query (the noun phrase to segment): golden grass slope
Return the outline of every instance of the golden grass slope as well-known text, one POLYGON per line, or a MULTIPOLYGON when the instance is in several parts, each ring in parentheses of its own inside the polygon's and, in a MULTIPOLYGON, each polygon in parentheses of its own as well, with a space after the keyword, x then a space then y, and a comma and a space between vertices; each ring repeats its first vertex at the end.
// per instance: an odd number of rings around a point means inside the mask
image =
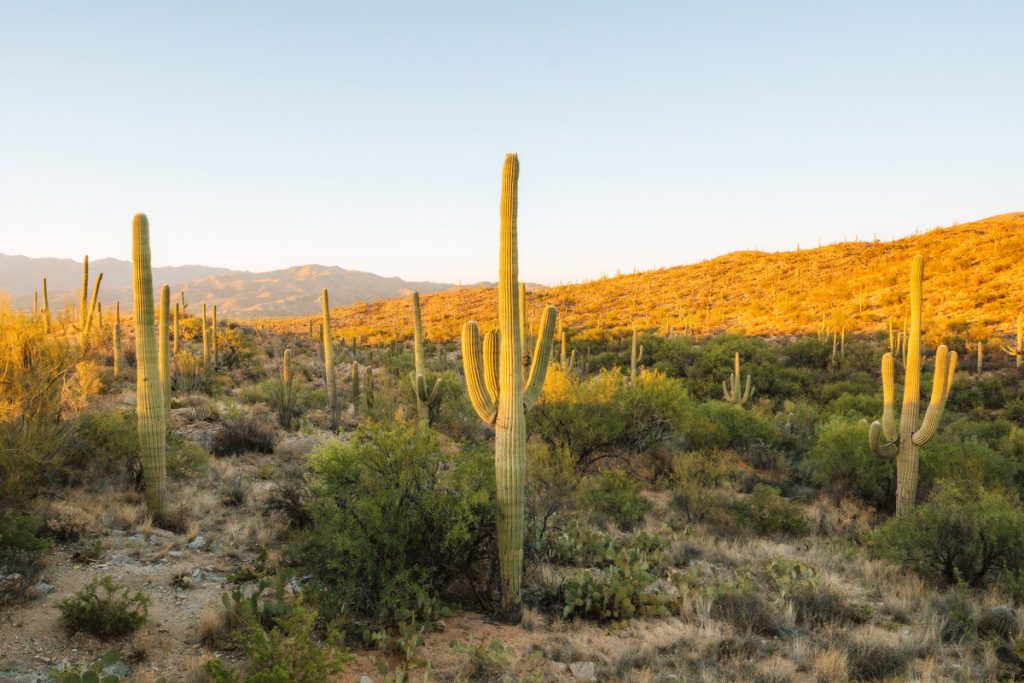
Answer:
MULTIPOLYGON (((890 242, 848 242, 811 249, 777 253, 736 252, 703 262, 530 292, 528 318, 534 326, 545 304, 555 304, 565 328, 575 334, 620 333, 633 324, 645 329, 704 335, 726 332, 768 336, 816 332, 824 316, 830 326, 834 321, 851 333, 886 330, 891 317, 899 321, 905 314, 911 256, 919 252, 926 255, 924 325, 930 335, 967 331, 974 338, 1010 334, 1015 317, 1024 307, 1024 213, 1009 213, 966 224, 937 229, 890 242)), ((421 297, 426 336, 435 340, 457 338, 464 320, 477 320, 484 329, 495 326, 495 289, 460 289, 421 297)), ((411 304, 408 298, 351 306, 333 311, 332 322, 346 338, 357 335, 370 344, 412 335, 411 304)), ((305 330, 307 318, 271 323, 276 327, 305 330)))

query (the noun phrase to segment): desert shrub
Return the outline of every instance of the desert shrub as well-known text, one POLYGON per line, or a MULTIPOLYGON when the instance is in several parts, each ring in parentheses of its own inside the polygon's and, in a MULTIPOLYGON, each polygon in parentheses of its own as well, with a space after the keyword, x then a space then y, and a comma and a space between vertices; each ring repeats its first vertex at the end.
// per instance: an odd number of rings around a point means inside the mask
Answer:
POLYGON ((106 640, 122 636, 134 631, 146 621, 150 599, 139 590, 132 595, 127 586, 107 574, 93 580, 73 596, 58 603, 62 625, 71 634, 82 631, 101 639, 106 640))
POLYGON ((750 495, 737 501, 734 505, 740 524, 760 534, 778 534, 803 535, 809 532, 810 525, 800 505, 783 497, 777 488, 758 482, 750 495))
POLYGON ((645 370, 640 372, 633 382, 623 385, 615 394, 614 403, 618 406, 618 410, 628 418, 622 446, 635 453, 644 453, 654 446, 669 440, 674 434, 689 401, 683 384, 656 371, 645 370))
POLYGON ((174 371, 172 375, 172 388, 176 393, 185 394, 211 394, 215 388, 214 375, 203 363, 202 357, 187 351, 181 351, 173 356, 174 371))
POLYGON ((870 421, 880 418, 883 406, 881 396, 877 392, 870 394, 861 394, 843 393, 828 404, 827 412, 832 414, 854 419, 866 419, 870 421))
POLYGON ((575 467, 575 462, 567 449, 553 449, 538 439, 533 439, 528 443, 527 464, 527 475, 525 492, 526 502, 526 551, 533 555, 541 552, 551 531, 559 527, 576 512, 578 505, 578 496, 582 480, 575 467))
POLYGON ((875 455, 868 445, 868 426, 851 420, 835 415, 817 429, 818 441, 807 456, 804 464, 814 482, 839 495, 853 495, 881 509, 890 509, 894 506, 895 494, 895 459, 875 455))
POLYGON ((787 596, 793 607, 797 624, 807 627, 818 627, 830 624, 839 624, 862 623, 868 620, 870 614, 868 608, 849 604, 837 591, 805 581, 799 583, 792 587, 787 596))
POLYGON ((283 683, 294 681, 305 683, 318 683, 329 679, 338 672, 349 657, 335 632, 328 632, 326 642, 319 641, 315 635, 319 613, 298 601, 286 602, 283 575, 271 580, 262 580, 247 594, 237 588, 231 593, 222 596, 232 633, 230 639, 244 654, 247 661, 240 667, 234 667, 217 658, 207 662, 206 673, 219 683, 283 683))
POLYGON ((782 617, 753 584, 741 582, 720 585, 714 588, 711 595, 711 616, 728 622, 738 629, 764 636, 770 637, 779 635, 782 629, 782 617))
MULTIPOLYGON (((919 489, 922 497, 928 494, 935 480, 945 480, 967 482, 993 488, 1012 486, 1024 479, 1024 461, 1008 458, 984 441, 975 437, 962 438, 945 430, 933 439, 921 452, 919 489)), ((1000 436, 994 436, 992 440, 998 440, 1000 436)))
POLYGON ((99 475, 111 476, 117 474, 124 476, 130 482, 140 481, 139 445, 136 413, 131 410, 117 410, 106 412, 89 412, 82 415, 75 424, 68 443, 66 460, 68 475, 74 481, 79 481, 83 474, 90 470, 99 475))
POLYGON ((45 525, 45 532, 50 536, 59 541, 77 541, 88 533, 95 526, 95 519, 79 507, 69 502, 57 501, 48 506, 45 525))
MULTIPOLYGON (((13 511, 0 512, 0 576, 16 573, 31 577, 35 575, 39 568, 38 553, 49 546, 49 541, 39 535, 44 523, 37 517, 13 511)), ((0 593, 0 605, 15 596, 6 596, 0 593)))
POLYGON ((774 447, 779 441, 779 434, 770 423, 756 416, 752 412, 720 400, 712 400, 692 406, 684 412, 679 425, 679 436, 686 450, 734 450, 742 455, 754 445, 774 447))
POLYGON ((598 452, 611 448, 623 441, 627 432, 629 418, 614 399, 622 384, 621 374, 614 371, 603 371, 597 375, 578 380, 556 368, 551 368, 544 389, 543 398, 532 410, 527 425, 530 434, 536 434, 553 449, 566 449, 582 469, 586 468, 598 452))
POLYGON ((851 639, 846 644, 848 672, 851 679, 857 681, 876 681, 889 680, 906 670, 910 663, 918 655, 914 648, 903 645, 892 645, 865 639, 851 639))
POLYGON ((1011 607, 1001 605, 985 610, 979 618, 976 625, 977 633, 983 638, 991 638, 1001 640, 1009 640, 1015 638, 1020 630, 1020 621, 1011 607))
POLYGON ((629 530, 641 523, 653 505, 644 497, 641 485, 623 471, 614 469, 607 469, 591 480, 587 498, 593 510, 599 518, 611 520, 621 529, 629 530))
MULTIPOLYGON (((457 373, 449 370, 442 373, 429 375, 432 382, 440 379, 439 399, 431 414, 431 425, 440 432, 458 441, 479 441, 485 427, 474 411, 460 377, 457 373)), ((407 396, 412 399, 411 404, 415 410, 415 400, 410 384, 407 396)))
POLYGON ((48 335, 44 333, 40 318, 13 312, 5 302, 0 299, 0 366, 3 370, 0 384, 0 510, 9 509, 17 502, 26 502, 34 495, 40 485, 54 477, 61 465, 70 428, 70 419, 84 407, 87 389, 77 380, 76 367, 88 360, 75 342, 58 335, 48 335))
POLYGON ((942 482, 927 502, 879 527, 871 537, 876 552, 882 557, 907 565, 926 577, 951 584, 963 581, 970 585, 979 585, 992 573, 1002 570, 1016 570, 1024 566, 1024 514, 1016 500, 999 491, 987 490, 980 487, 942 482))
POLYGON ((718 489, 731 473, 733 468, 732 458, 727 453, 697 451, 676 455, 673 461, 673 503, 686 515, 688 522, 704 522, 721 503, 718 489))
POLYGON ((218 456, 236 455, 250 452, 265 453, 273 453, 275 447, 279 438, 277 431, 268 423, 256 416, 249 414, 227 418, 222 424, 220 428, 214 435, 212 445, 212 452, 218 456))
POLYGON ((311 576, 311 593, 323 612, 350 621, 349 630, 364 636, 363 625, 389 625, 413 619, 428 620, 436 616, 441 598, 463 580, 477 587, 488 583, 480 574, 490 552, 493 527, 494 491, 493 453, 480 448, 444 452, 434 431, 416 425, 367 423, 359 427, 348 442, 327 442, 311 457, 314 473, 310 508, 313 524, 295 548, 297 558, 311 576))

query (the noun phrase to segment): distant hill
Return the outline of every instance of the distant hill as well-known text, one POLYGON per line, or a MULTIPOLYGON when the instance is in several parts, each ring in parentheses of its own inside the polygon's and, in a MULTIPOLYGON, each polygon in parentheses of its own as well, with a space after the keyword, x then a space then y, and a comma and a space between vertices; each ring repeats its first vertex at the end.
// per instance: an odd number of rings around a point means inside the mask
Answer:
MULTIPOLYGON (((443 291, 455 286, 447 283, 414 282, 331 266, 306 265, 268 272, 249 272, 202 266, 161 267, 152 269, 155 288, 168 283, 175 297, 184 289, 188 305, 216 304, 223 316, 237 318, 296 316, 320 310, 320 291, 327 287, 333 304, 343 305, 404 296, 415 290, 425 293, 443 291)), ((34 292, 40 291, 42 278, 46 277, 51 306, 56 310, 79 299, 83 264, 70 259, 33 258, 0 254, 0 290, 7 293, 14 307, 27 310, 32 308, 34 292)), ((103 273, 100 299, 105 308, 120 300, 123 312, 130 313, 132 300, 131 262, 113 259, 90 260, 90 281, 94 283, 97 273, 103 273)))
MULTIPOLYGON (((1024 213, 1011 213, 948 228, 938 228, 891 242, 849 242, 789 252, 736 252, 699 263, 535 291, 529 298, 529 318, 534 325, 544 304, 555 304, 566 329, 576 334, 622 333, 633 324, 648 330, 688 331, 702 336, 728 330, 753 335, 784 335, 816 331, 824 316, 830 325, 836 319, 850 332, 885 330, 890 319, 904 316, 909 283, 910 260, 917 252, 925 255, 924 326, 933 336, 951 332, 975 337, 1009 333, 1016 315, 1024 308, 1024 213)), ((425 333, 432 338, 457 338, 463 322, 472 318, 485 327, 496 325, 496 290, 468 289, 434 294, 422 299, 425 333)), ((335 310, 335 324, 346 334, 358 334, 371 341, 411 335, 410 306, 408 300, 391 300, 335 310)), ((306 324, 304 318, 290 323, 297 331, 306 324)))

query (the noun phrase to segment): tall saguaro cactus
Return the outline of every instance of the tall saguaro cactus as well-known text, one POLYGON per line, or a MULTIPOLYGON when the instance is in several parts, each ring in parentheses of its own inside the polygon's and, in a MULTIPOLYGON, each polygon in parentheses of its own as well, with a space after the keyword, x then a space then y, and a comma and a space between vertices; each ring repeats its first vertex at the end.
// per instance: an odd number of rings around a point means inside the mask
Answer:
POLYGON ((179 319, 181 314, 180 307, 180 303, 176 302, 174 306, 173 315, 173 348, 172 350, 175 355, 178 354, 180 345, 180 324, 179 319))
POLYGON ((211 332, 211 348, 213 367, 216 368, 218 364, 218 335, 217 312, 217 305, 212 305, 211 332))
POLYGON ((210 348, 209 331, 207 309, 207 305, 204 301, 203 305, 202 322, 202 354, 204 370, 208 370, 210 361, 210 348))
POLYGON ((88 304, 81 331, 83 347, 88 337, 98 304, 98 294, 103 276, 103 273, 100 273, 96 280, 91 299, 88 304))
POLYGON ((725 401, 741 406, 751 399, 756 391, 752 385, 750 373, 748 373, 744 390, 741 393, 741 383, 740 362, 739 353, 736 352, 734 358, 734 370, 728 381, 723 380, 723 396, 725 401))
POLYGON ((966 347, 968 351, 976 351, 976 371, 979 375, 983 373, 984 350, 984 342, 979 338, 974 344, 966 343, 966 347))
POLYGON ((412 298, 414 325, 414 360, 415 366, 414 373, 411 379, 416 396, 417 409, 419 421, 425 425, 429 425, 431 412, 439 399, 441 379, 437 379, 432 388, 428 390, 424 352, 424 338, 421 313, 420 301, 418 292, 413 292, 412 298))
POLYGON ((1024 356, 1024 313, 1017 316, 1016 325, 1016 345, 1006 344, 1003 345, 1003 351, 1008 354, 1015 357, 1016 365, 1018 369, 1021 367, 1024 356))
POLYGON ((952 388, 957 359, 957 352, 949 352, 944 344, 937 348, 930 401, 922 423, 918 426, 920 406, 921 342, 922 286, 924 260, 921 255, 916 255, 911 264, 910 314, 903 400, 898 426, 894 413, 894 361, 892 353, 886 353, 882 358, 883 411, 882 422, 872 422, 869 434, 869 445, 876 454, 887 457, 896 456, 897 476, 896 509, 898 515, 910 511, 914 505, 918 480, 919 449, 934 436, 952 388))
POLYGON ((140 458, 143 470, 147 506, 151 514, 158 516, 163 512, 166 492, 166 427, 164 414, 163 395, 159 376, 157 343, 154 332, 154 305, 148 218, 143 214, 137 214, 133 221, 133 289, 137 363, 137 412, 140 447, 140 458))
POLYGON ((541 393, 550 357, 557 312, 549 305, 542 314, 533 359, 522 348, 520 300, 518 296, 517 193, 519 166, 517 155, 508 153, 504 160, 500 209, 500 230, 498 308, 499 334, 489 332, 483 349, 477 322, 465 322, 462 333, 463 364, 470 400, 479 417, 486 423, 494 425, 497 511, 497 535, 501 581, 501 604, 503 615, 508 621, 519 622, 522 612, 521 586, 523 563, 525 462, 526 454, 525 411, 535 404, 541 393), (524 381, 522 367, 529 366, 528 378, 524 381))
POLYGON ((167 424, 170 424, 171 388, 170 343, 169 345, 170 291, 168 285, 164 285, 161 290, 158 330, 159 375, 164 405, 164 418, 167 424))
POLYGON ((50 323, 51 319, 47 285, 47 280, 45 277, 42 279, 43 315, 44 333, 49 334, 50 330, 50 323))
POLYGON ((328 407, 332 423, 337 419, 336 401, 337 397, 335 380, 333 356, 333 343, 332 339, 328 293, 325 287, 322 291, 322 340, 325 368, 325 378, 328 407))

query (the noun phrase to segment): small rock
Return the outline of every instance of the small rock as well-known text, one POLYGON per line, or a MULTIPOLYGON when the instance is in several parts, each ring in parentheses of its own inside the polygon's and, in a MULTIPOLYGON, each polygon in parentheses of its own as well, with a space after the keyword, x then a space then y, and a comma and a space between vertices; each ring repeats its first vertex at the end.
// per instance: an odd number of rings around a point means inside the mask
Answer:
POLYGON ((51 585, 43 581, 39 581, 34 587, 34 591, 41 596, 45 596, 50 594, 56 589, 51 585))
POLYGON ((182 551, 174 550, 167 553, 169 557, 175 558, 179 558, 183 556, 184 554, 182 551))
POLYGON ((173 532, 158 528, 153 528, 151 532, 152 535, 166 538, 173 538, 174 534, 173 532))
POLYGON ((569 665, 569 670, 575 679, 583 681, 596 681, 596 668, 593 662, 585 661, 573 662, 569 665))
POLYGON ((369 677, 365 675, 364 675, 360 677, 359 683, 373 683, 372 679, 369 677))
POLYGON ((201 535, 197 535, 194 539, 187 544, 187 548, 193 550, 200 550, 204 548, 208 545, 209 541, 205 537, 201 535))

